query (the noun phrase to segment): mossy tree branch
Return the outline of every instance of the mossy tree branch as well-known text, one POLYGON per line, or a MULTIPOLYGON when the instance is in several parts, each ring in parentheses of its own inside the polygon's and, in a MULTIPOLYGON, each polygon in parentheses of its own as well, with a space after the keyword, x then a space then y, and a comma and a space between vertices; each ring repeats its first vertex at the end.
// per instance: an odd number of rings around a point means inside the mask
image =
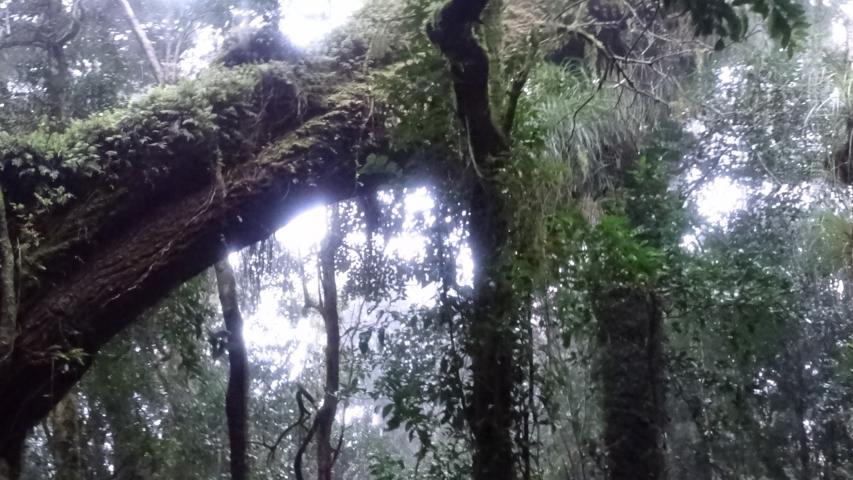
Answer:
MULTIPOLYGON (((95 354, 107 341, 168 292, 226 256, 228 247, 237 248, 262 240, 311 203, 339 201, 356 193, 357 152, 366 155, 382 143, 382 132, 367 94, 358 82, 329 82, 328 76, 300 77, 286 68, 262 67, 260 75, 238 70, 239 80, 218 72, 215 80, 158 90, 149 101, 123 115, 116 125, 87 125, 84 136, 90 140, 86 150, 97 156, 98 175, 89 177, 71 171, 63 180, 77 197, 38 216, 33 224, 44 234, 43 242, 29 253, 44 267, 29 282, 19 312, 21 331, 15 340, 13 355, 0 362, 0 469, 17 464, 24 433, 45 415, 87 370, 95 354), (223 151, 223 186, 218 187, 210 170, 211 151, 223 151), (181 115, 182 102, 201 102, 201 114, 181 115), (196 127, 181 122, 205 113, 212 114, 196 127), (237 84, 236 92, 213 88, 223 82, 237 84), (154 135, 135 135, 146 126, 161 133, 154 135), (181 128, 192 130, 194 141, 182 137, 181 128), (139 144, 142 137, 149 137, 156 146, 148 146, 139 144)), ((0 180, 6 186, 6 176, 16 173, 4 168, 0 180)), ((11 230, 20 233, 19 222, 11 230)))

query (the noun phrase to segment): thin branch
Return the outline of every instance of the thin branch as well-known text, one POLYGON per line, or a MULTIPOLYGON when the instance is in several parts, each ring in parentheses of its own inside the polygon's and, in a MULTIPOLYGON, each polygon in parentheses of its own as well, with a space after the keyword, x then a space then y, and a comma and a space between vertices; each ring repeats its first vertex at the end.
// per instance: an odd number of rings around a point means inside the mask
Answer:
POLYGON ((538 52, 538 46, 535 33, 531 33, 530 40, 530 48, 524 65, 521 70, 512 81, 508 94, 507 109, 504 119, 503 126, 503 133, 506 138, 510 137, 515 121, 519 101, 529 78, 538 52))
POLYGON ((143 27, 139 21, 133 9, 128 0, 118 0, 125 12, 126 17, 131 24, 133 31, 141 45, 149 63, 153 69, 155 77, 158 83, 162 84, 166 83, 166 78, 164 74, 162 66, 159 61, 155 50, 143 27))
POLYGON ((295 458, 293 466, 295 475, 297 480, 304 480, 302 469, 302 458, 315 433, 319 426, 319 415, 316 415, 311 427, 300 445, 295 458))
POLYGON ((57 44, 61 46, 66 44, 72 40, 78 35, 80 31, 84 13, 85 13, 82 8, 81 2, 77 0, 72 7, 71 26, 70 30, 56 41, 57 44))
POLYGON ((281 443, 288 433, 298 426, 301 426, 307 430, 309 430, 304 424, 305 420, 310 417, 310 413, 304 404, 306 399, 316 410, 316 404, 312 395, 300 385, 296 394, 296 399, 299 412, 299 416, 297 420, 280 433, 275 442, 271 445, 263 444, 270 451, 267 457, 267 462, 271 464, 274 459, 277 450, 281 443))

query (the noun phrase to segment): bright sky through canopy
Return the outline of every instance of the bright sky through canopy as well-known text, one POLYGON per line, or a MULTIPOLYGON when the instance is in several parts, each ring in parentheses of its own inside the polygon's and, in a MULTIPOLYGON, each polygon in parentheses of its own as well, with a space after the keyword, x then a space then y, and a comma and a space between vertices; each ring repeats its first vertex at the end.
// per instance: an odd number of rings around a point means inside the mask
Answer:
POLYGON ((333 29, 342 25, 348 20, 353 13, 363 5, 363 0, 281 0, 282 19, 280 28, 296 46, 304 47, 321 39, 333 29))

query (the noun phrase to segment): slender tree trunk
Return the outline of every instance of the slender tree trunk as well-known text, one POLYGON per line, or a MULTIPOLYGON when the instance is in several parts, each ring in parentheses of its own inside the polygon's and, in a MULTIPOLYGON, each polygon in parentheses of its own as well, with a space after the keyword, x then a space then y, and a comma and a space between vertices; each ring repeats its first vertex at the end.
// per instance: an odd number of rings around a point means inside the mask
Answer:
POLYGON ((17 330, 17 297, 15 288, 15 256, 9 233, 3 189, 0 185, 0 359, 9 354, 11 350, 17 330))
POLYGON ((248 442, 248 413, 247 402, 249 382, 248 375, 248 359, 243 334, 243 321, 237 299, 235 274, 229 262, 225 259, 218 262, 215 268, 219 297, 225 322, 225 328, 229 333, 227 346, 229 362, 229 377, 226 396, 226 415, 230 447, 230 464, 232 480, 246 480, 249 475, 247 452, 248 442))
POLYGON ((704 420, 704 409, 702 405, 704 398, 692 397, 688 406, 691 411, 691 415, 698 432, 699 439, 695 451, 695 459, 698 471, 698 480, 713 480, 713 471, 714 465, 711 453, 711 443, 706 432, 706 423, 704 420))
POLYGON ((537 426, 535 396, 535 378, 536 372, 534 358, 534 336, 532 320, 532 297, 528 299, 526 307, 527 313, 525 320, 525 328, 526 332, 525 346, 527 389, 525 393, 525 398, 521 401, 524 405, 522 414, 521 445, 521 456, 523 467, 522 476, 523 480, 532 480, 533 471, 532 466, 532 456, 533 430, 537 426))
POLYGON ((86 459, 87 474, 87 478, 92 479, 107 479, 113 477, 108 469, 112 466, 109 457, 109 452, 112 446, 109 437, 109 428, 103 410, 98 406, 92 403, 91 398, 88 394, 85 401, 88 408, 85 425, 84 437, 86 445, 86 449, 82 456, 86 459))
MULTIPOLYGON (((17 301, 15 289, 15 261, 11 242, 9 237, 5 203, 2 185, 0 185, 0 359, 3 359, 11 354, 17 330, 17 301)), ((20 474, 20 464, 24 441, 23 435, 19 438, 12 439, 0 453, 0 480, 16 480, 20 474)))
POLYGON ((823 450, 826 460, 825 460, 822 478, 825 480, 839 480, 843 478, 841 469, 842 457, 839 451, 839 441, 844 429, 843 423, 838 419, 837 414, 832 416, 825 424, 824 428, 826 438, 823 450))
POLYGON ((56 43, 50 45, 47 50, 50 61, 49 62, 48 72, 46 75, 45 88, 48 100, 50 121, 55 128, 62 128, 68 119, 68 94, 70 83, 70 76, 68 60, 64 50, 64 45, 56 43))
POLYGON ((800 468, 799 476, 800 480, 810 480, 812 475, 811 470, 809 436, 806 430, 806 414, 807 408, 805 396, 806 394, 806 387, 803 372, 804 367, 799 359, 800 355, 797 355, 797 385, 794 411, 797 422, 797 431, 798 453, 800 468))
POLYGON ((55 480, 82 480, 84 475, 81 454, 80 421, 77 403, 77 398, 75 394, 69 392, 56 406, 47 418, 52 430, 50 445, 57 470, 55 480))
POLYGON ((167 83, 167 79, 165 75, 161 64, 159 60, 155 49, 128 0, 118 0, 121 4, 124 10, 126 16, 131 25, 132 29, 144 52, 151 67, 157 83, 163 84, 167 83))
POLYGON ((662 316, 654 296, 640 289, 623 287, 600 292, 595 295, 594 308, 599 325, 598 340, 601 353, 600 376, 603 400, 604 434, 607 456, 607 479, 612 480, 659 480, 665 478, 665 463, 663 438, 664 424, 664 389, 662 316))
POLYGON ((326 365, 325 392, 323 403, 317 414, 317 454, 318 480, 331 480, 335 453, 331 437, 332 429, 339 399, 338 394, 340 386, 340 334, 335 261, 335 256, 341 242, 340 221, 337 207, 332 207, 332 217, 330 231, 322 246, 320 254, 320 278, 323 298, 320 307, 324 322, 326 335, 325 360, 326 365))
POLYGON ((69 63, 64 48, 68 42, 75 38, 80 28, 79 19, 67 14, 61 0, 50 0, 47 12, 47 20, 51 33, 50 37, 44 48, 48 57, 48 68, 45 78, 45 88, 48 100, 50 123, 57 129, 63 128, 68 119, 68 97, 71 78, 69 63), (70 30, 62 32, 69 28, 68 21, 70 21, 70 30))

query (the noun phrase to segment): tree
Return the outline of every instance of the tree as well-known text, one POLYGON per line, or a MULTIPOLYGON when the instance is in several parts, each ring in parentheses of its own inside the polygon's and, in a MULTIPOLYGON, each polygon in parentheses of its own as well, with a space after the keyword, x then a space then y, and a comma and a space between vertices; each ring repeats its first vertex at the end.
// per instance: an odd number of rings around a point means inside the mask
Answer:
MULTIPOLYGON (((8 243, 19 260, 14 278, 18 299, 4 301, 2 319, 14 316, 21 333, 2 341, 13 353, 0 364, 0 451, 7 470, 16 470, 24 435, 83 374, 101 347, 155 301, 234 249, 265 238, 305 203, 317 199, 328 202, 352 196, 366 179, 357 171, 372 152, 388 153, 385 124, 360 71, 339 71, 309 60, 304 69, 275 64, 214 70, 198 80, 156 90, 129 109, 74 124, 64 134, 34 134, 16 139, 3 137, 3 177, 8 243), (222 182, 217 182, 212 158, 222 159, 222 182)), ((495 100, 488 87, 501 84, 490 72, 493 50, 481 47, 472 30, 489 3, 450 1, 443 5, 427 31, 450 64, 458 114, 468 148, 466 154, 464 191, 475 270, 467 350, 472 362, 473 389, 468 420, 475 437, 474 478, 511 478, 513 474, 512 405, 513 379, 508 376, 517 347, 513 329, 526 288, 515 284, 506 271, 509 258, 522 249, 513 224, 517 213, 507 206, 502 175, 512 170, 510 134, 515 103, 525 87, 524 74, 514 84, 508 101, 495 100), (493 105, 504 105, 503 122, 492 119, 493 105)), ((702 28, 737 30, 728 7, 709 11, 693 4, 702 28)), ((779 25, 797 23, 779 12, 796 11, 789 2, 767 14, 779 25)), ((356 48, 341 53, 341 63, 365 61, 356 48)), ((485 26, 500 30, 493 18, 485 26)))
POLYGON ((46 55, 47 61, 44 70, 44 87, 47 97, 49 119, 57 125, 62 125, 68 116, 68 94, 71 75, 69 61, 64 48, 79 35, 83 11, 79 2, 74 2, 69 12, 60 0, 47 0, 35 2, 14 2, 6 8, 6 27, 5 34, 0 40, 0 49, 20 47, 37 50, 46 55), (11 18, 16 19, 13 25, 11 18))

